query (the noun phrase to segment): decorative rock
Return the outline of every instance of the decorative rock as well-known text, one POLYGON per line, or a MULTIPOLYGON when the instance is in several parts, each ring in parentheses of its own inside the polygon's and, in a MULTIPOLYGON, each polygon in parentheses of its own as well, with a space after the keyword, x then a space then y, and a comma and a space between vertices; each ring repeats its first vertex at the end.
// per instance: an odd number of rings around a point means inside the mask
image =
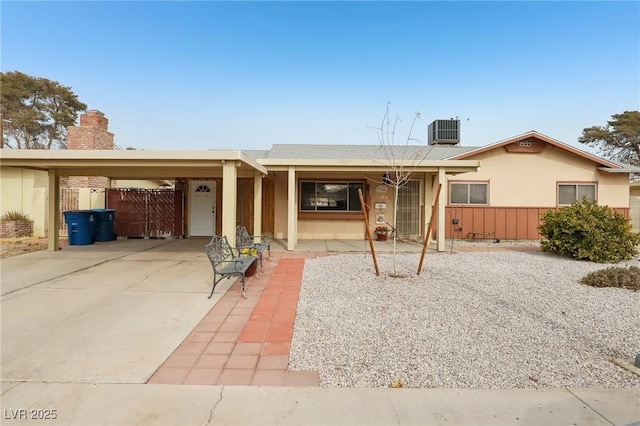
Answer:
MULTIPOLYGON (((610 362, 612 358, 625 357, 632 360, 640 346, 640 314, 640 293, 617 288, 596 288, 582 285, 578 282, 586 273, 609 266, 564 258, 540 252, 493 252, 429 253, 420 276, 415 275, 419 258, 417 254, 397 254, 398 272, 407 278, 390 278, 392 263, 390 254, 378 255, 381 276, 376 278, 369 254, 342 254, 306 260, 290 356, 290 369, 319 371, 321 387, 386 387, 395 380, 401 380, 405 387, 494 388, 559 388, 563 387, 604 388, 640 388, 640 382, 634 374, 610 362)), ((637 263, 637 258, 622 265, 637 263)))

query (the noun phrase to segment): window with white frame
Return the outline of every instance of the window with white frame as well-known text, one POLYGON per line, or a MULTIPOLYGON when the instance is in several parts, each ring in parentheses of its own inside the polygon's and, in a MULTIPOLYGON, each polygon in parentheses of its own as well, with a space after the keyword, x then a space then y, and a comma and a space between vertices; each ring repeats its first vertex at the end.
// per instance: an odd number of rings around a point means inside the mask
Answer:
POLYGON ((348 212, 361 210, 358 189, 364 190, 364 182, 326 182, 300 181, 300 211, 339 211, 348 212))
POLYGON ((488 182, 450 182, 450 187, 449 196, 450 204, 460 204, 483 205, 488 205, 488 182))
POLYGON ((596 200, 596 183, 559 183, 557 192, 558 194, 558 205, 569 205, 576 201, 582 200, 584 196, 588 201, 592 202, 596 200))

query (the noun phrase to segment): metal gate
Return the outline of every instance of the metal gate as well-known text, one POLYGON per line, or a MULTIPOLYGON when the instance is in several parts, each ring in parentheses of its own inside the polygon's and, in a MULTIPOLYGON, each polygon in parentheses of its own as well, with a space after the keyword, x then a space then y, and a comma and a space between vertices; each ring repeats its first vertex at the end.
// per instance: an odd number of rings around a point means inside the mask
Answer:
POLYGON ((78 210, 79 206, 79 188, 60 188, 60 206, 59 204, 60 212, 60 234, 66 235, 67 231, 67 227, 66 222, 64 216, 64 211, 74 210, 78 210))
POLYGON ((403 186, 399 188, 398 196, 397 217, 396 225, 399 237, 410 239, 420 237, 420 216, 421 212, 420 203, 420 182, 417 180, 410 180, 403 186))
POLYGON ((178 238, 184 235, 183 225, 184 203, 183 191, 178 189, 113 188, 107 190, 107 208, 116 210, 116 218, 114 224, 114 232, 119 236, 125 236, 131 238, 178 238))

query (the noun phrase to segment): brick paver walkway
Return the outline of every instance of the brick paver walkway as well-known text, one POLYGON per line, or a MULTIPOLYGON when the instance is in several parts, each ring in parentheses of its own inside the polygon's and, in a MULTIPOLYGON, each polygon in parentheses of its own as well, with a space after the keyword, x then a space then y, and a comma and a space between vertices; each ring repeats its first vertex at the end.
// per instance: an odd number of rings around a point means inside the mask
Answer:
POLYGON ((285 253, 274 253, 272 259, 264 262, 265 272, 259 274, 261 279, 247 278, 246 287, 247 300, 242 298, 240 281, 236 282, 213 307, 203 319, 153 375, 147 383, 159 384, 256 385, 293 386, 319 386, 319 375, 317 371, 296 371, 288 369, 289 354, 305 257, 316 257, 311 253, 295 255, 304 257, 290 257, 285 253))

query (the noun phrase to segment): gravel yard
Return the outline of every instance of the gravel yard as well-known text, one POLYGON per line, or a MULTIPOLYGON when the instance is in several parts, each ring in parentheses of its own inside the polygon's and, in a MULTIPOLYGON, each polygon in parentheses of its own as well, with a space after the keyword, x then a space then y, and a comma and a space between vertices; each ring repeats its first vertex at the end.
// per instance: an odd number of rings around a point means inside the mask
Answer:
MULTIPOLYGON (((385 387, 400 379, 405 387, 445 387, 454 388, 595 387, 640 388, 640 378, 609 361, 615 358, 632 359, 640 350, 640 292, 614 288, 593 288, 579 284, 579 279, 588 272, 610 266, 566 259, 540 252, 500 252, 428 253, 420 276, 415 276, 420 253, 398 254, 398 271, 407 278, 392 278, 391 254, 378 255, 381 277, 375 277, 371 256, 362 254, 341 254, 306 260, 290 356, 290 369, 319 370, 321 387, 385 387)), ((639 265, 638 259, 618 265, 639 265)))

